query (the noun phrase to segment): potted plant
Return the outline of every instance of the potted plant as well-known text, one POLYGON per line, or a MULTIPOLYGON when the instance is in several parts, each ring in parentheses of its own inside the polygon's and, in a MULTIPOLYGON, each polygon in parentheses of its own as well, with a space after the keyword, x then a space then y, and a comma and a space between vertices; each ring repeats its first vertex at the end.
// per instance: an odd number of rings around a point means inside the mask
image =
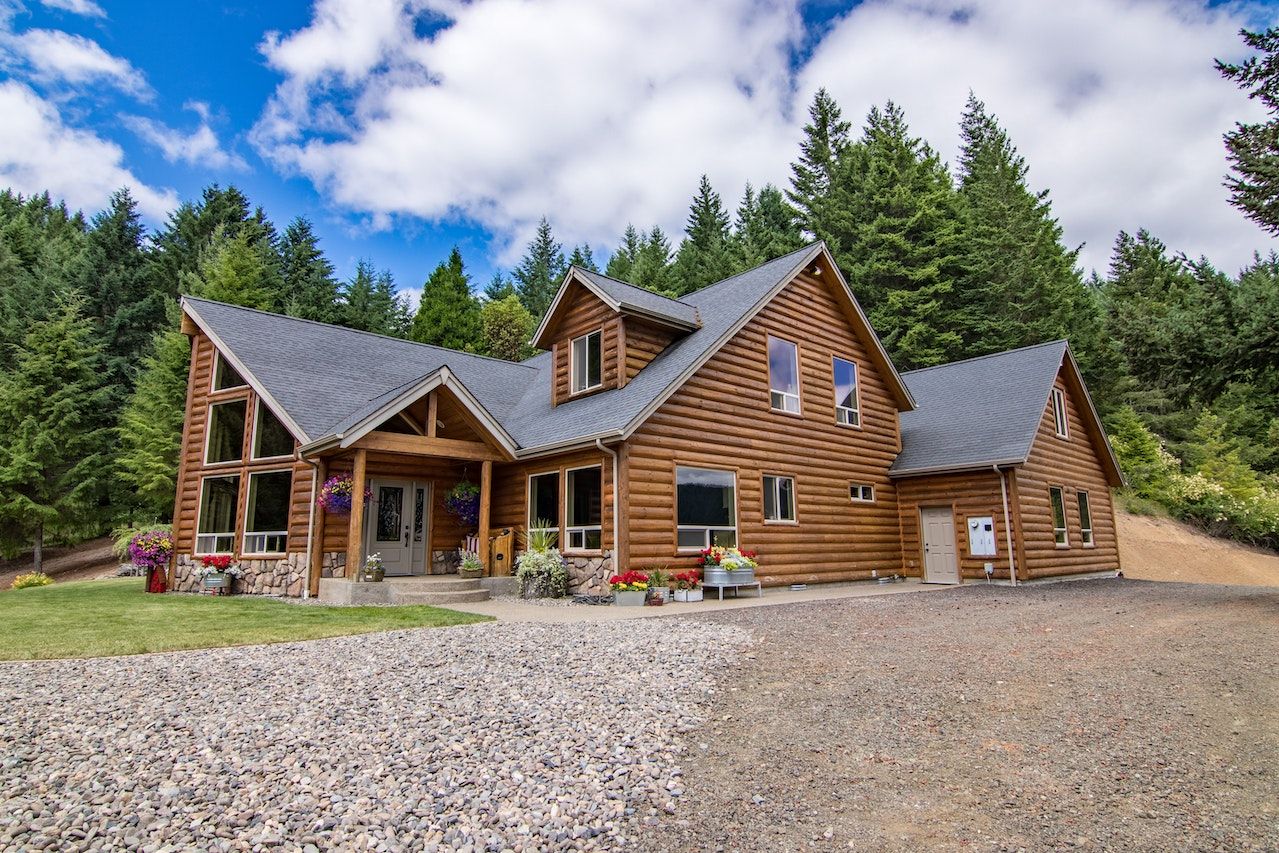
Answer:
POLYGON ((700 574, 696 569, 674 574, 673 579, 676 585, 674 596, 675 602, 694 602, 703 600, 703 591, 700 586, 701 582, 700 574))
POLYGON ((645 602, 649 585, 649 576, 639 571, 631 570, 611 577, 609 582, 613 592, 614 604, 621 606, 642 606, 645 602))
POLYGON ((484 572, 484 567, 477 554, 473 552, 468 551, 463 553, 459 571, 460 576, 464 578, 478 578, 482 576, 484 572))
POLYGON ((464 479, 454 485, 445 496, 444 504, 447 511, 461 521, 463 526, 469 529, 474 529, 478 525, 480 497, 480 490, 479 486, 464 479))
POLYGON ((139 530, 130 537, 126 549, 127 556, 133 565, 145 571, 147 576, 146 591, 152 593, 161 593, 167 591, 166 573, 173 550, 173 540, 170 526, 165 525, 139 530))
POLYGON ((703 570, 703 583, 712 586, 727 586, 753 583, 755 579, 756 559, 756 552, 716 546, 701 552, 698 564, 703 570))
POLYGON ((653 569, 649 572, 648 603, 659 606, 665 603, 669 591, 668 587, 669 583, 668 576, 662 568, 658 567, 653 569))
POLYGON ((383 582, 385 575, 385 571, 383 562, 379 552, 368 556, 364 564, 359 573, 359 580, 366 582, 383 582))
MULTIPOLYGON (((336 515, 349 515, 352 508, 352 495, 354 487, 354 482, 351 474, 339 474, 330 477, 323 483, 316 504, 323 509, 326 513, 336 515)), ((364 494, 364 500, 369 501, 372 497, 372 491, 370 487, 366 487, 364 494)))
POLYGON ((243 576, 243 571, 232 555, 208 555, 201 558, 201 567, 196 571, 202 581, 201 586, 205 592, 215 595, 231 595, 233 587, 233 580, 243 576))
POLYGON ((546 520, 536 520, 533 528, 520 536, 523 541, 523 551, 516 561, 516 576, 522 598, 559 598, 567 595, 569 581, 568 568, 559 550, 555 547, 558 534, 546 520))

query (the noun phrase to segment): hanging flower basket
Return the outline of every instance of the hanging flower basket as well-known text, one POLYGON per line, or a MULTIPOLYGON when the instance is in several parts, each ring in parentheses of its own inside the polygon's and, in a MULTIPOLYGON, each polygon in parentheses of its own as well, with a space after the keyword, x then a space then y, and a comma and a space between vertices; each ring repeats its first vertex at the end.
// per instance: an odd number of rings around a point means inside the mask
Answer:
POLYGON ((460 520, 465 527, 469 529, 476 527, 478 523, 480 503, 480 488, 476 484, 463 480, 455 485, 446 495, 444 503, 446 510, 460 520))
MULTIPOLYGON (((353 478, 348 473, 330 477, 322 485, 317 503, 326 513, 336 515, 346 515, 350 514, 352 507, 353 478)), ((364 500, 369 500, 373 497, 371 488, 366 487, 364 494, 364 500)))

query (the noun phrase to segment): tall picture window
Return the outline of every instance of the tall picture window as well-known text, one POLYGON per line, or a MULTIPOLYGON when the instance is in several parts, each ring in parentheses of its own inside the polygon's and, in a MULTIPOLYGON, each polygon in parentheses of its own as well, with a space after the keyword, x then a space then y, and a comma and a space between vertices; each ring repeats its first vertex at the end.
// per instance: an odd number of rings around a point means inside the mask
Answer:
POLYGON ((575 339, 571 343, 571 385, 572 393, 579 393, 597 388, 602 384, 602 332, 598 330, 575 339))
POLYGON ((1066 520, 1064 497, 1064 491, 1062 487, 1054 486, 1049 488, 1050 494, 1050 502, 1053 520, 1055 543, 1061 547, 1067 547, 1069 543, 1066 520))
POLYGON ((1081 528, 1080 533, 1080 540, 1082 545, 1087 546, 1092 546, 1094 542, 1091 515, 1090 504, 1088 492, 1080 490, 1077 494, 1081 528))
POLYGON ((567 522, 566 529, 567 549, 572 550, 598 550, 602 548, 602 466, 594 466, 570 470, 566 474, 566 501, 567 522))
POLYGON ((292 456, 294 451, 294 441, 292 436, 283 424, 262 401, 258 399, 255 417, 255 431, 252 452, 252 459, 263 459, 292 456))
POLYGON ((558 471, 553 471, 529 476, 528 515, 527 526, 530 531, 544 529, 552 530, 558 533, 560 524, 559 511, 559 486, 560 476, 558 471))
POLYGON ((197 524, 196 554, 211 554, 230 553, 234 551, 236 529, 236 513, 239 494, 240 475, 205 477, 201 484, 201 493, 197 524))
POLYGON ((241 399, 210 405, 208 410, 207 435, 205 460, 206 464, 214 464, 240 461, 243 456, 247 401, 241 399))
POLYGON ((773 336, 767 336, 770 393, 770 405, 773 410, 796 414, 800 413, 800 392, 798 362, 798 352, 796 344, 773 336))
POLYGON ((736 478, 734 472, 681 466, 676 468, 676 487, 677 547, 681 550, 701 550, 712 546, 737 547, 736 508, 736 478))
POLYGON ((795 497, 795 487, 794 478, 786 476, 763 475, 763 506, 765 522, 796 522, 795 497))
POLYGON ((292 470, 250 473, 244 540, 244 554, 277 554, 286 552, 287 546, 289 513, 292 494, 292 470))
POLYGON ((860 415, 857 367, 854 362, 836 357, 833 360, 833 374, 835 394, 836 422, 841 425, 860 426, 860 415))

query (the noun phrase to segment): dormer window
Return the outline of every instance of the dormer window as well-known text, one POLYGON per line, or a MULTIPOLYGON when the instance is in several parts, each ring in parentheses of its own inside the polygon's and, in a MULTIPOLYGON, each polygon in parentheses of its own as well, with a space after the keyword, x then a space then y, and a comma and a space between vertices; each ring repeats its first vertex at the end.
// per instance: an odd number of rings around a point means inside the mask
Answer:
POLYGON ((576 394, 599 388, 602 384, 602 330, 597 330, 586 335, 573 339, 571 343, 571 393, 576 394))

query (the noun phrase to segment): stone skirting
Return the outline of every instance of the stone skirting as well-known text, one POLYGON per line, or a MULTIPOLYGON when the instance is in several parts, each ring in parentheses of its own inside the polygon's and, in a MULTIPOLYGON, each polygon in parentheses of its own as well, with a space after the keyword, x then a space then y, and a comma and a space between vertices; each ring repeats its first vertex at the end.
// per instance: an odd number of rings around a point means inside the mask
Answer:
POLYGON ((453 574, 459 571, 462 555, 461 549, 436 550, 432 552, 430 574, 453 574))
MULTIPOLYGON (((238 594, 285 596, 300 597, 303 593, 308 572, 305 553, 293 553, 278 559, 241 559, 239 564, 243 570, 243 576, 234 580, 233 591, 238 594)), ((177 556, 173 589, 188 592, 199 592, 202 588, 201 578, 196 572, 199 560, 186 554, 177 556)))
POLYGON ((334 577, 339 578, 345 576, 345 566, 346 556, 345 552, 326 552, 323 556, 321 571, 321 577, 326 578, 330 578, 334 577))
POLYGON ((600 556, 563 555, 569 574, 569 593, 573 595, 603 595, 608 593, 610 588, 608 580, 613 573, 613 551, 604 550, 600 556))

